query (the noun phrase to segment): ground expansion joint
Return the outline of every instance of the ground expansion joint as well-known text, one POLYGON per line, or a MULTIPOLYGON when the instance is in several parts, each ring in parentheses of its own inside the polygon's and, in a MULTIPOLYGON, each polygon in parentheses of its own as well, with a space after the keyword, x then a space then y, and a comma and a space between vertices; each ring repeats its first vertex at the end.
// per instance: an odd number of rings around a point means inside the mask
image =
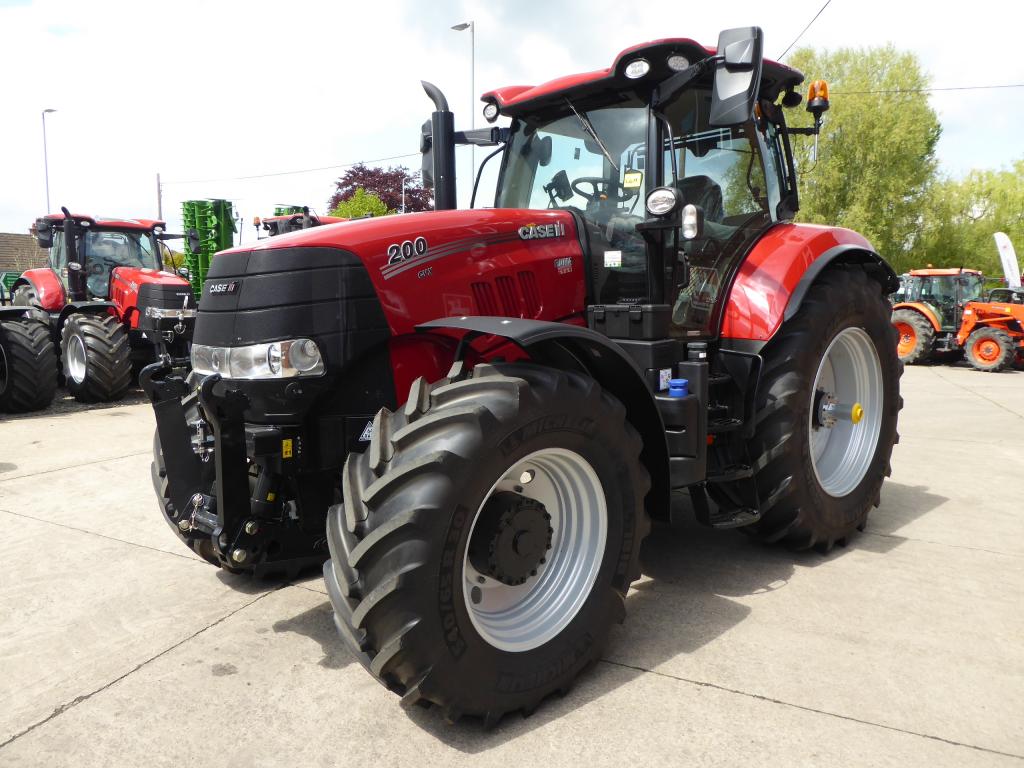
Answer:
POLYGON ((146 455, 150 455, 150 451, 140 451, 123 455, 108 457, 91 461, 82 462, 72 465, 23 474, 0 478, 0 483, 3 483, 20 479, 73 470, 87 466, 129 458, 146 455))
POLYGON ((187 554, 165 550, 143 544, 122 539, 86 529, 80 528, 63 523, 52 521, 5 509, 0 509, 0 513, 4 513, 14 516, 19 517, 81 533, 94 536, 115 542, 151 551, 184 559, 192 562, 205 563, 197 557, 187 554))
POLYGON ((0 745, 0 751, 20 738, 49 722, 69 710, 99 694, 135 673, 152 662, 162 657, 209 630, 219 625, 250 606, 287 585, 283 584, 275 589, 262 594, 233 610, 216 620, 138 664, 128 671, 88 693, 77 696, 73 699, 60 705, 49 715, 10 737, 0 745))
POLYGON ((815 708, 704 681, 691 679, 608 659, 601 659, 602 663, 651 674, 700 687, 713 689, 770 703, 873 727, 965 748, 1024 761, 1024 755, 1010 753, 954 740, 931 734, 923 733, 815 708))

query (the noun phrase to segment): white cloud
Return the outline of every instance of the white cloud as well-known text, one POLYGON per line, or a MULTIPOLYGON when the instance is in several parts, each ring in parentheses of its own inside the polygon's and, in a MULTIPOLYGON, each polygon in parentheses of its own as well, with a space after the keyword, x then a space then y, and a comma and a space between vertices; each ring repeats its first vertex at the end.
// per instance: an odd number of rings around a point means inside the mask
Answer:
MULTIPOLYGON (((446 91, 461 127, 469 126, 469 34, 450 31, 451 23, 476 20, 476 93, 507 84, 535 83, 570 73, 608 66, 620 49, 643 40, 682 35, 713 45, 721 28, 759 22, 765 29, 768 56, 779 55, 820 7, 820 0, 802 0, 771 8, 751 1, 711 7, 677 2, 620 3, 609 0, 504 3, 448 0, 431 4, 394 0, 372 4, 317 0, 291 5, 272 2, 52 0, 30 4, 0 4, 0 104, 0 231, 23 231, 44 208, 40 109, 58 108, 48 119, 52 208, 63 204, 95 215, 156 215, 156 172, 165 179, 164 215, 174 223, 182 198, 219 196, 234 199, 244 218, 266 214, 274 203, 305 203, 322 210, 338 171, 185 185, 169 182, 268 173, 417 151, 418 128, 431 111, 418 80, 432 80, 446 91)), ((800 42, 819 47, 894 45, 917 52, 937 86, 1024 82, 1024 67, 1014 35, 1024 15, 1018 4, 976 0, 967 13, 961 5, 834 0, 800 42)), ((935 94, 933 101, 945 124, 939 153, 944 168, 952 172, 1007 163, 1024 154, 1019 127, 1024 119, 1024 91, 1011 90, 935 94)), ((469 199, 468 161, 462 160, 460 199, 469 199)))

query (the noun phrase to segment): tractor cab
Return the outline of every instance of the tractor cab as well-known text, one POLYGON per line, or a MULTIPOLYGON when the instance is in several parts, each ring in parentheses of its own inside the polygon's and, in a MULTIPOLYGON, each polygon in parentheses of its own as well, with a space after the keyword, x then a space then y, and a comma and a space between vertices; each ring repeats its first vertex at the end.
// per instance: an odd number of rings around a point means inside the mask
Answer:
POLYGON ((56 273, 67 292, 82 294, 76 300, 104 300, 110 298, 111 277, 114 270, 121 267, 161 271, 163 267, 159 238, 164 229, 163 222, 147 220, 126 220, 73 216, 71 229, 65 234, 67 223, 63 214, 43 216, 34 225, 40 246, 49 249, 49 267, 56 273))
MULTIPOLYGON (((567 210, 574 218, 588 260, 588 294, 597 310, 590 315, 592 328, 613 327, 618 316, 644 317, 641 323, 628 323, 637 338, 717 338, 721 323, 725 289, 752 245, 775 223, 792 218, 797 208, 796 181, 788 133, 814 133, 827 106, 827 86, 808 103, 817 120, 815 129, 787 129, 782 107, 801 103, 795 89, 804 78, 797 70, 761 58, 760 30, 745 28, 724 32, 716 52, 687 39, 661 40, 624 50, 609 69, 564 78, 534 87, 513 86, 484 93, 484 117, 492 122, 500 115, 513 119, 508 129, 492 129, 491 140, 505 143, 495 201, 497 209, 567 210)), ((433 167, 435 152, 425 154, 424 179, 448 184, 445 171, 433 167)), ((433 120, 422 146, 427 153, 439 132, 433 120)), ((456 135, 456 142, 481 143, 468 132, 456 135)), ((434 195, 443 205, 446 189, 434 195)))
POLYGON ((964 308, 968 302, 978 300, 984 296, 984 277, 980 271, 961 269, 937 269, 929 268, 912 271, 902 276, 900 289, 893 295, 894 305, 914 305, 929 318, 936 331, 956 333, 960 326, 964 308))

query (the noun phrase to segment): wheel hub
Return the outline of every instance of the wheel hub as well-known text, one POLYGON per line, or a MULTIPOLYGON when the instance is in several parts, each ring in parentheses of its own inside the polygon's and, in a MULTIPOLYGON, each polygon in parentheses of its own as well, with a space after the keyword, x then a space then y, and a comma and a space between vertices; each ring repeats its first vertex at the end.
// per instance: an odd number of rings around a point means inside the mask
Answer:
POLYGON ((536 575, 538 566, 545 562, 545 555, 551 547, 552 535, 551 518, 541 502, 512 492, 502 491, 493 494, 480 513, 469 548, 470 562, 477 571, 510 586, 522 585, 531 576, 536 575))
POLYGON ((66 371, 68 376, 77 384, 81 384, 86 378, 87 363, 87 358, 84 340, 79 335, 73 335, 69 340, 66 352, 66 371))

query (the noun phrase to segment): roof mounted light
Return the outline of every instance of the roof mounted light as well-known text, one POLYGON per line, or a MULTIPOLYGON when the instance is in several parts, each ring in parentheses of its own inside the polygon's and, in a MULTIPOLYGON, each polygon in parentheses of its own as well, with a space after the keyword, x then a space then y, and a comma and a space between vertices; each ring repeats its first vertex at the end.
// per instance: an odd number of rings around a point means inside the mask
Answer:
POLYGON ((646 75, 650 70, 650 63, 645 59, 642 58, 631 61, 625 68, 624 73, 627 78, 632 79, 638 79, 646 75))
POLYGON ((499 117, 499 109, 497 104, 493 102, 488 102, 483 109, 483 115, 487 122, 492 123, 499 117))
POLYGON ((667 57, 667 65, 672 71, 679 72, 685 70, 690 66, 690 62, 684 55, 674 54, 667 57))

